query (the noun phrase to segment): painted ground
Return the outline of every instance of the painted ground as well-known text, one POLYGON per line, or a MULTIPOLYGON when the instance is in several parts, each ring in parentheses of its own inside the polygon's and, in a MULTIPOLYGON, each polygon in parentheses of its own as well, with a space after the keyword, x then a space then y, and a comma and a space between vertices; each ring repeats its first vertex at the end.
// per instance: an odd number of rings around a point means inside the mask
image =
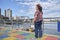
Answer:
MULTIPOLYGON (((19 31, 15 30, 11 30, 4 28, 0 28, 0 40, 37 40, 34 36, 34 34, 29 32, 19 31)), ((42 36, 41 40, 60 40, 60 37, 56 36, 43 35, 43 38, 42 36)), ((40 39, 39 39, 39 40, 40 40, 40 39)))

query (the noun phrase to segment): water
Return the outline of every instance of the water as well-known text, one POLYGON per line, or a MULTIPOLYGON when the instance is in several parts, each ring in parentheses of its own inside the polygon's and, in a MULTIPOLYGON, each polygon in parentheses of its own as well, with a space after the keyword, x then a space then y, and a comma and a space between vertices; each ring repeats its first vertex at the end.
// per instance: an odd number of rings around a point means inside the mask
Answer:
POLYGON ((50 21, 50 24, 44 24, 44 33, 49 34, 60 36, 60 32, 58 32, 58 23, 56 22, 51 23, 50 21))

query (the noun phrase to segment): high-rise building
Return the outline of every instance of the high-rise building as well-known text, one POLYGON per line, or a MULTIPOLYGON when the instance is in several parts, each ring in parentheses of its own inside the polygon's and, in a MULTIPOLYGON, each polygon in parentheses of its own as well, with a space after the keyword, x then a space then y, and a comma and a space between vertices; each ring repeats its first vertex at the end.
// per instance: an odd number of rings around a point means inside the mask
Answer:
POLYGON ((12 10, 10 9, 4 10, 5 12, 5 17, 8 17, 10 21, 11 19, 12 21, 12 10))
POLYGON ((0 19, 1 17, 1 7, 0 9, 0 19))
POLYGON ((5 16, 6 18, 6 10, 4 10, 5 16))

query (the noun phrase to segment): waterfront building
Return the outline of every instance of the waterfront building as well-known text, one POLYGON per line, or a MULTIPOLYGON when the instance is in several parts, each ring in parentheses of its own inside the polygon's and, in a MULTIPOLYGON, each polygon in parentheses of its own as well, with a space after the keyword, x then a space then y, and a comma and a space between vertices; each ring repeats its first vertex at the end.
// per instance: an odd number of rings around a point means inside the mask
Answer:
POLYGON ((15 15, 14 20, 18 20, 29 19, 29 17, 27 16, 16 16, 15 15))
POLYGON ((20 19, 29 19, 29 17, 27 16, 20 16, 20 19))
POLYGON ((14 16, 13 19, 16 20, 20 20, 20 16, 14 16))

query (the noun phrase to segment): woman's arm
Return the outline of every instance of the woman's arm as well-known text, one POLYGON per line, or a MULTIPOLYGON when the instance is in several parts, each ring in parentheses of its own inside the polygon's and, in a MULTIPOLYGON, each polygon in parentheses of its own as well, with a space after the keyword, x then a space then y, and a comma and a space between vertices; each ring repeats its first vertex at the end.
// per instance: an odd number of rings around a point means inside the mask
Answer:
POLYGON ((38 12, 36 11, 34 15, 33 23, 34 22, 36 22, 37 18, 37 16, 38 12))

